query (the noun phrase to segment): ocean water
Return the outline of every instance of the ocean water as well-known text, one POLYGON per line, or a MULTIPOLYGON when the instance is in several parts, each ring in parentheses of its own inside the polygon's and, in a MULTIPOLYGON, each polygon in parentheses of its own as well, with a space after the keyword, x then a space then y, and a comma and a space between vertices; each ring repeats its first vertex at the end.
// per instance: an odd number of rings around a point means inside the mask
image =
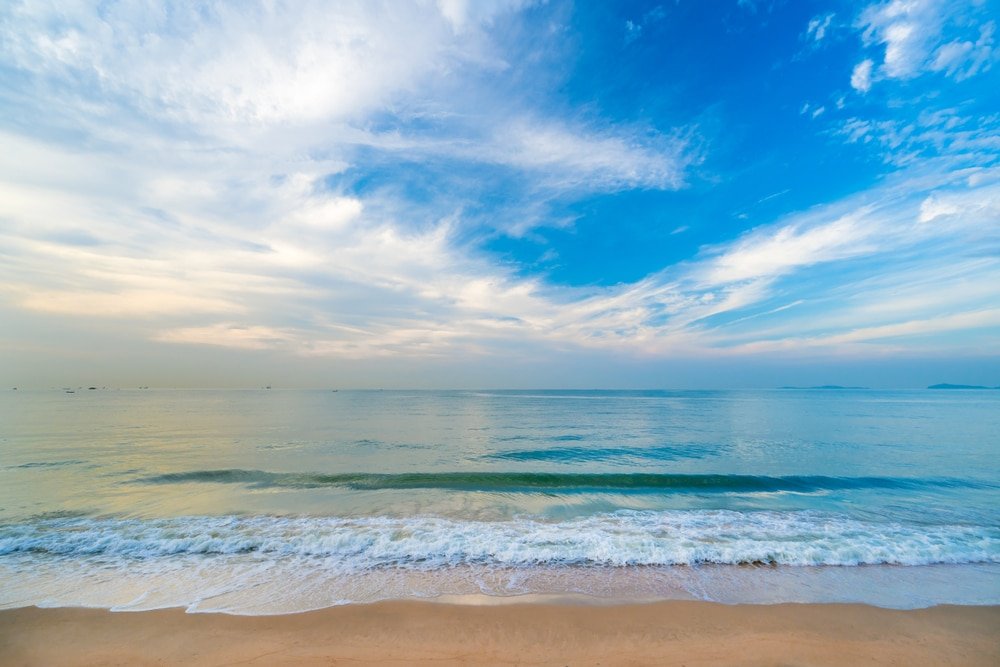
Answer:
POLYGON ((0 606, 95 606, 126 610, 172 607, 247 614, 285 613, 346 603, 405 598, 518 600, 530 594, 596 601, 704 599, 726 602, 862 602, 893 607, 1000 603, 1000 391, 771 390, 767 391, 214 391, 210 390, 0 391, 0 606))

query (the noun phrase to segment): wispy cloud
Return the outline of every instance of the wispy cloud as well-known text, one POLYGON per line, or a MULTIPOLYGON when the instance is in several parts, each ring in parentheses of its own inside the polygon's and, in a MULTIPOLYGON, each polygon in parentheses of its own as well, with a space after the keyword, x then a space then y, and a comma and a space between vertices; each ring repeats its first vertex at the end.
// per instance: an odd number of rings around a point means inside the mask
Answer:
POLYGON ((872 73, 873 61, 870 59, 865 59, 857 64, 852 71, 850 81, 851 87, 862 93, 866 93, 871 89, 872 79, 872 73))
POLYGON ((696 158, 683 137, 644 136, 638 132, 596 133, 536 123, 517 123, 503 130, 488 154, 483 157, 524 169, 537 170, 548 180, 565 187, 579 188, 583 186, 611 190, 636 187, 676 189, 682 186, 686 169, 696 158))
POLYGON ((630 44, 640 38, 645 28, 661 21, 666 17, 666 12, 661 5, 656 5, 635 20, 626 20, 625 25, 625 45, 630 44))
POLYGON ((878 149, 881 159, 888 164, 904 166, 921 159, 941 159, 949 161, 955 166, 988 165, 995 163, 1000 153, 1000 114, 994 113, 975 115, 965 115, 956 107, 921 111, 911 118, 866 119, 855 117, 846 119, 835 132, 850 142, 872 145, 878 149))
MULTIPOLYGON (((275 199, 267 209, 236 222, 214 218, 197 197, 185 208, 170 191, 152 187, 138 174, 131 175, 146 207, 170 207, 176 222, 167 224, 123 203, 112 183, 96 180, 94 191, 106 196, 68 197, 61 191, 15 184, 38 176, 7 160, 2 213, 9 222, 3 233, 5 293, 17 307, 80 317, 124 320, 149 338, 162 342, 278 350, 301 355, 351 356, 485 354, 502 351, 515 341, 627 350, 658 355, 765 349, 814 349, 824 342, 845 347, 891 336, 898 339, 944 331, 938 318, 915 318, 927 305, 919 296, 901 302, 898 285, 912 284, 914 272, 931 272, 953 261, 945 247, 1000 246, 994 222, 1000 217, 1000 174, 979 168, 958 174, 913 172, 871 192, 786 218, 727 243, 706 248, 699 257, 632 284, 602 289, 555 288, 533 278, 523 278, 462 246, 455 220, 444 219, 419 230, 370 215, 361 200, 317 191, 309 177, 287 179, 270 191, 275 199), (816 316, 803 303, 822 303, 826 313, 842 313, 823 336, 801 336, 816 316), (86 229, 99 243, 80 246, 40 238, 62 229, 86 229), (899 272, 899 284, 881 291, 862 286, 876 276, 884 283, 899 272), (853 301, 852 284, 882 300, 861 306, 853 301), (842 273, 836 281, 809 284, 828 267, 842 273), (101 216, 116 210, 114 224, 101 216)), ((938 283, 938 291, 978 280, 981 287, 967 303, 948 297, 968 313, 985 312, 1000 296, 1000 263, 995 254, 984 257, 938 283)), ((91 156, 90 164, 114 177, 117 158, 91 156)), ((993 320, 953 313, 945 321, 986 327, 993 320)), ((153 183, 163 180, 158 169, 147 174, 153 183)))
MULTIPOLYGON (((566 223, 549 215, 549 203, 639 190, 665 192, 684 189, 703 157, 695 128, 658 129, 641 120, 611 121, 596 105, 549 105, 503 78, 518 66, 510 54, 526 45, 508 43, 494 26, 518 21, 522 3, 304 3, 290 13, 269 2, 150 11, 145 4, 125 2, 102 6, 13 3, 0 10, 0 72, 10 83, 0 94, 0 299, 5 317, 28 313, 58 319, 65 327, 91 326, 171 347, 203 346, 331 359, 501 357, 514 351, 616 351, 639 356, 725 355, 764 351, 907 349, 943 332, 994 328, 1000 273, 996 219, 1000 220, 997 123, 956 110, 929 112, 914 122, 849 117, 836 131, 837 140, 876 147, 899 172, 863 192, 788 214, 747 232, 730 231, 640 279, 605 287, 559 285, 531 267, 500 262, 482 246, 483 235, 526 235, 542 226, 566 223)), ((921 13, 890 12, 891 2, 863 14, 871 49, 886 49, 856 67, 851 85, 864 93, 880 77, 897 78, 935 70, 958 79, 990 67, 980 56, 993 38, 986 24, 969 47, 921 13), (906 41, 893 25, 921 22, 924 39, 906 41)), ((697 223, 666 226, 671 243, 704 242, 697 223)), ((807 33, 817 41, 828 37, 831 13, 811 22, 807 33)), ((821 105, 802 108, 823 124, 831 114, 821 105)), ((654 9, 640 17, 646 26, 663 17, 654 9)), ((779 184, 761 203, 791 192, 779 184)), ((511 78, 531 89, 530 71, 511 78)))
MULTIPOLYGON (((883 280, 898 271, 930 270, 941 261, 909 252, 925 246, 987 238, 1000 210, 1000 187, 995 173, 978 170, 959 177, 913 177, 862 196, 799 215, 755 231, 731 243, 706 249, 700 258, 634 284, 602 290, 555 289, 533 279, 520 278, 457 246, 453 224, 447 221, 408 235, 388 222, 368 219, 360 204, 330 195, 322 204, 300 183, 298 194, 288 193, 290 214, 260 228, 244 227, 237 238, 222 235, 222 226, 203 236, 201 248, 191 248, 189 235, 199 228, 186 227, 148 239, 142 248, 124 248, 112 243, 82 248, 6 236, 8 296, 22 307, 87 317, 142 317, 152 320, 146 334, 160 341, 231 346, 243 349, 279 349, 298 354, 441 354, 447 351, 503 349, 503 341, 529 339, 669 354, 682 350, 723 348, 754 334, 744 328, 754 321, 763 335, 777 317, 791 314, 773 300, 802 303, 795 286, 822 267, 846 265, 856 258, 879 258, 874 266, 883 280), (175 326, 178 317, 208 323, 175 326), (44 266, 57 267, 46 281, 40 273, 44 266)), ((850 330, 829 339, 844 344, 863 339, 868 328, 882 337, 887 325, 859 326, 867 317, 849 317, 850 330)), ((810 287, 809 301, 827 300, 827 309, 850 308, 849 300, 810 287)), ((827 289, 843 291, 846 285, 871 279, 873 269, 853 270, 827 289)), ((967 267, 982 277, 1000 272, 995 257, 967 267)), ((987 288, 969 308, 980 309, 999 294, 987 288)), ((892 317, 908 323, 920 300, 907 309, 898 306, 892 317)), ((921 330, 916 323, 898 333, 921 330)), ((969 281, 968 272, 950 279, 969 281)), ((881 314, 868 306, 869 318, 881 314)))
MULTIPOLYGON (((997 56, 993 43, 994 24, 984 3, 948 2, 940 0, 892 0, 870 5, 860 15, 858 22, 866 45, 883 47, 879 72, 886 77, 896 79, 910 79, 930 71, 939 71, 960 80, 970 77, 989 68, 997 56)), ((858 86, 852 76, 852 86, 866 92, 871 80, 856 68, 858 86)))
POLYGON ((820 42, 824 39, 834 17, 834 13, 817 16, 810 20, 807 26, 806 36, 816 42, 820 42))
MULTIPOLYGON (((276 123, 350 119, 387 104, 397 95, 419 85, 432 73, 471 61, 489 61, 493 56, 480 30, 484 22, 520 3, 495 1, 473 11, 460 2, 441 3, 441 11, 428 11, 414 3, 340 3, 334 13, 326 3, 305 1, 289 12, 272 3, 217 4, 201 8, 177 3, 153 12, 142 2, 119 2, 96 9, 88 4, 13 3, 4 14, 4 51, 15 67, 37 75, 36 86, 71 85, 80 102, 112 104, 115 97, 147 114, 222 132, 234 125, 265 126, 276 123)), ((239 138, 228 133, 229 142, 239 138)))

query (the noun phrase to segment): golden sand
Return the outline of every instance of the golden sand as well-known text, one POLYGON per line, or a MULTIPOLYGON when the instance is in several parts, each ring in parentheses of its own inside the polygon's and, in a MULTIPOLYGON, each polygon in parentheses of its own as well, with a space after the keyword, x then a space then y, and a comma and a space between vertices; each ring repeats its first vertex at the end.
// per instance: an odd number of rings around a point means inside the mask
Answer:
POLYGON ((300 614, 248 617, 217 614, 187 614, 180 610, 112 613, 104 610, 27 608, 0 612, 0 665, 15 665, 560 665, 961 665, 1000 666, 1000 607, 941 607, 903 612, 860 605, 727 605, 684 601, 606 606, 563 604, 523 604, 480 606, 400 601, 338 607, 300 614))

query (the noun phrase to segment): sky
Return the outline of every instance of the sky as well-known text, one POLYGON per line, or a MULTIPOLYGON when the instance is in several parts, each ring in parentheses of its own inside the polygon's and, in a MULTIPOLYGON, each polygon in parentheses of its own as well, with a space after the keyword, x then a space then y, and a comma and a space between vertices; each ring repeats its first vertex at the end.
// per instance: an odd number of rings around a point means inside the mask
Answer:
POLYGON ((710 388, 829 384, 914 388, 938 382, 1000 385, 1000 0, 891 0, 884 2, 725 0, 603 3, 511 0, 388 2, 188 2, 8 0, 0 5, 0 381, 9 386, 473 388, 710 388))

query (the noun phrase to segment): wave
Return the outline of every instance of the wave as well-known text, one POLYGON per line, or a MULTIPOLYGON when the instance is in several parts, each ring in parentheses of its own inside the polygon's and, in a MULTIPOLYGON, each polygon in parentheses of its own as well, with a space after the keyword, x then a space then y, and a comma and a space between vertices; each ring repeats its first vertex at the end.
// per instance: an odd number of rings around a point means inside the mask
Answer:
MULTIPOLYGON (((86 465, 88 462, 77 459, 71 459, 69 460, 50 461, 30 462, 17 465, 7 466, 7 469, 21 469, 44 468, 53 468, 80 465, 86 465)), ((92 465, 88 467, 93 467, 92 465)))
POLYGON ((914 525, 868 522, 808 511, 798 512, 713 510, 709 511, 623 511, 558 522, 524 518, 502 521, 477 521, 428 516, 404 517, 287 517, 265 516, 180 517, 161 519, 89 518, 46 519, 0 527, 0 557, 83 559, 108 563, 185 556, 279 560, 298 558, 340 571, 362 571, 378 568, 431 569, 463 565, 501 566, 564 565, 607 566, 729 564, 769 564, 794 566, 891 564, 904 565, 1000 563, 1000 527, 959 525, 914 525))
POLYGON ((355 490, 389 490, 430 489, 493 492, 660 492, 683 493, 812 492, 863 489, 919 489, 936 487, 957 488, 993 488, 988 485, 967 480, 944 478, 921 479, 917 478, 865 477, 724 475, 720 474, 571 473, 460 472, 379 474, 367 473, 319 473, 273 472, 239 469, 221 469, 175 472, 140 478, 138 482, 152 484, 207 483, 243 484, 259 488, 303 488, 340 487, 355 490))
MULTIPOLYGON (((703 446, 661 446, 637 448, 617 447, 577 447, 566 446, 538 449, 528 449, 497 452, 483 457, 492 460, 521 461, 540 461, 578 464, 584 462, 638 460, 665 461, 672 460, 704 458, 714 453, 713 449, 703 446)), ((568 436, 560 440, 569 440, 568 436)))

